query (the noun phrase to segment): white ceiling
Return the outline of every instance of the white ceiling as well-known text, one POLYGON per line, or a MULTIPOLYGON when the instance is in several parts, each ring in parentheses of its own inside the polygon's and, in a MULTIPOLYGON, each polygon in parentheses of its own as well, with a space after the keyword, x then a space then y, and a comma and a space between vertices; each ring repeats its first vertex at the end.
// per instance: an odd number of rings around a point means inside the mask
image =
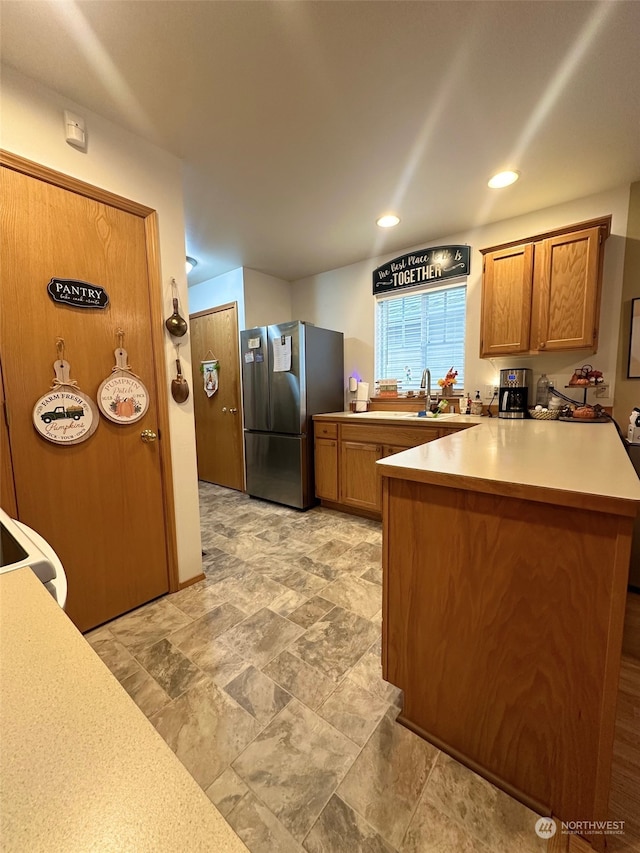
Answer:
POLYGON ((213 0, 69 0, 1 0, 3 62, 184 159, 187 252, 200 262, 189 278, 192 285, 242 265, 291 280, 411 246, 640 179, 640 2, 583 2, 406 0, 297 0, 217 1, 213 0), (522 171, 522 179, 511 188, 495 192, 485 185, 492 172, 510 166, 522 171), (403 219, 397 228, 382 232, 374 219, 392 209, 403 219))

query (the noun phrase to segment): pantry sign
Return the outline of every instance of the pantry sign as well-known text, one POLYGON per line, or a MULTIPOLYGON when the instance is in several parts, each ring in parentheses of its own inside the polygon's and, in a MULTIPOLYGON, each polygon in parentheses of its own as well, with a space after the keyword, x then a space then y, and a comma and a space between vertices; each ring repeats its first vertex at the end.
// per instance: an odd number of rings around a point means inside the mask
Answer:
POLYGON ((470 247, 466 245, 454 245, 428 248, 403 255, 377 268, 373 273, 373 294, 376 295, 387 292, 441 281, 452 278, 470 275, 470 247))

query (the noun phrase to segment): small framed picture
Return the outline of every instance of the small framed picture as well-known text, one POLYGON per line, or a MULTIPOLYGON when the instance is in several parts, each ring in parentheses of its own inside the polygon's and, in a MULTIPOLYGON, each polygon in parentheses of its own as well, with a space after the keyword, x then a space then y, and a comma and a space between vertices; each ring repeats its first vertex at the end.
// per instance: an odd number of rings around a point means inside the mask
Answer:
POLYGON ((633 298, 631 308, 631 320, 629 350, 629 355, 628 370, 627 374, 628 378, 640 378, 640 298, 633 298))

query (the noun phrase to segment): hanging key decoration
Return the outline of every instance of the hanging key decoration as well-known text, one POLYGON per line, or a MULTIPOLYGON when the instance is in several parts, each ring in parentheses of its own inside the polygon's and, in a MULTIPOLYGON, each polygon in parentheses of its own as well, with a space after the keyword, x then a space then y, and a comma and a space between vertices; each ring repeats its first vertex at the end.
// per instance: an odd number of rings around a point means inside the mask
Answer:
POLYGON ((143 417, 149 407, 149 393, 141 380, 131 369, 128 363, 127 351, 122 346, 124 339, 124 331, 120 328, 117 333, 119 346, 114 352, 116 364, 112 369, 112 375, 104 380, 98 389, 97 402, 101 412, 105 417, 115 423, 122 424, 134 423, 143 417))
POLYGON ((59 445, 74 445, 87 440, 97 429, 99 421, 98 411, 94 401, 80 390, 76 381, 70 379, 70 363, 64 359, 65 345, 63 338, 59 338, 56 342, 57 358, 53 365, 55 376, 51 390, 38 399, 33 409, 32 418, 35 429, 45 439, 59 445))

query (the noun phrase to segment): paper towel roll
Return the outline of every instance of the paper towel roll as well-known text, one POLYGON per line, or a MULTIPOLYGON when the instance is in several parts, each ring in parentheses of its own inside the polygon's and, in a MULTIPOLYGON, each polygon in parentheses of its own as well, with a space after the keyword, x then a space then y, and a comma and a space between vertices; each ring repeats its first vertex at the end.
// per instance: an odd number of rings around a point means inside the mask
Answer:
POLYGON ((356 394, 356 412, 367 412, 369 396, 369 384, 365 382, 358 382, 356 394))

